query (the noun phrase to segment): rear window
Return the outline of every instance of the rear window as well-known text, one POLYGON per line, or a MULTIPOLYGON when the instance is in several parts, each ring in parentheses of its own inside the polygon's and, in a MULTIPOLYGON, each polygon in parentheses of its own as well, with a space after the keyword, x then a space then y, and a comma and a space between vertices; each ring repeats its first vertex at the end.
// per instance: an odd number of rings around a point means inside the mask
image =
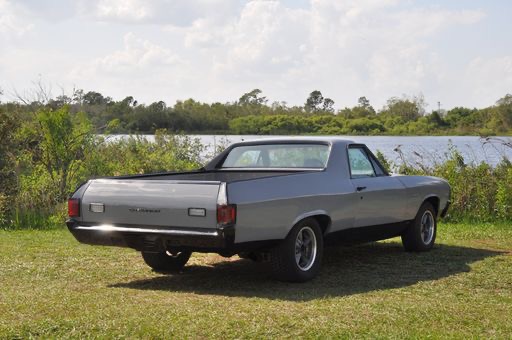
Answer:
POLYGON ((267 144, 263 145, 240 146, 233 148, 228 155, 221 167, 224 168, 316 168, 321 169, 326 167, 329 154, 329 146, 321 144, 267 144))

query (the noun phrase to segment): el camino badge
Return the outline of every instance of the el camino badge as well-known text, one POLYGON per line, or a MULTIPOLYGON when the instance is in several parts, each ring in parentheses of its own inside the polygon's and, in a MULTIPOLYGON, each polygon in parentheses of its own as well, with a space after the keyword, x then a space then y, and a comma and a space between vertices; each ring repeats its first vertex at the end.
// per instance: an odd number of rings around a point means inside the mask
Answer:
POLYGON ((155 209, 139 208, 129 208, 128 210, 131 212, 149 213, 160 213, 160 211, 159 209, 155 209))

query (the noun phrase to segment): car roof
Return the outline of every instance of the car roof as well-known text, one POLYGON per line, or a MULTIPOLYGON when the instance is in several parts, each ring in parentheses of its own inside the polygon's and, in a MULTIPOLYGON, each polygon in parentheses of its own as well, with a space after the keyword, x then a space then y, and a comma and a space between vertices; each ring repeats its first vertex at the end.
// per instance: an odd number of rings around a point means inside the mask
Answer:
POLYGON ((262 144, 270 144, 282 142, 289 142, 298 143, 302 142, 306 143, 315 142, 315 143, 322 142, 332 144, 344 144, 342 145, 351 144, 357 144, 353 141, 342 137, 330 136, 284 136, 282 137, 274 137, 255 139, 250 139, 235 143, 234 144, 238 145, 251 144, 249 145, 262 144))

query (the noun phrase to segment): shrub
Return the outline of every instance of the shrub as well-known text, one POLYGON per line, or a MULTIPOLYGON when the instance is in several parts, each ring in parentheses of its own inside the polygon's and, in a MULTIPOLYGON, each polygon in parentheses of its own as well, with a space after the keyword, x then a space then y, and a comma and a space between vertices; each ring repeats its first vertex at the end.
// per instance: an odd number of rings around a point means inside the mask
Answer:
POLYGON ((499 220, 508 221, 512 220, 512 165, 507 159, 503 159, 500 164, 494 168, 483 162, 479 164, 467 163, 461 154, 455 148, 451 147, 447 159, 431 163, 424 160, 413 163, 408 160, 398 147, 395 151, 399 154, 402 163, 398 166, 385 159, 383 155, 378 153, 377 156, 382 163, 392 167, 399 173, 409 175, 417 175, 436 176, 446 179, 451 186, 452 202, 449 212, 448 219, 452 221, 494 221, 499 220))

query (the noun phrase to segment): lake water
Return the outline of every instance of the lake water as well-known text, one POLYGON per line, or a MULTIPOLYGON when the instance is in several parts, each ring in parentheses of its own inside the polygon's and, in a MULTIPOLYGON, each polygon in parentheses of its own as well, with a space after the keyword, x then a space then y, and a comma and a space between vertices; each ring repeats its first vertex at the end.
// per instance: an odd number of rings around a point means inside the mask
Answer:
MULTIPOLYGON (((402 163, 398 149, 403 153, 405 159, 409 162, 420 162, 424 164, 431 164, 445 160, 450 155, 450 148, 456 148, 463 156, 466 163, 476 163, 485 162, 491 165, 496 165, 505 157, 512 161, 512 137, 494 137, 490 139, 485 139, 475 136, 339 136, 368 146, 374 153, 378 150, 384 154, 386 158, 398 164, 402 163)), ((278 137, 287 137, 282 136, 239 135, 188 135, 199 140, 206 148, 204 156, 210 158, 217 145, 226 145, 240 141, 278 137)), ((144 135, 149 140, 154 140, 154 135, 144 135)), ((126 138, 128 135, 118 135, 113 138, 126 138)))

